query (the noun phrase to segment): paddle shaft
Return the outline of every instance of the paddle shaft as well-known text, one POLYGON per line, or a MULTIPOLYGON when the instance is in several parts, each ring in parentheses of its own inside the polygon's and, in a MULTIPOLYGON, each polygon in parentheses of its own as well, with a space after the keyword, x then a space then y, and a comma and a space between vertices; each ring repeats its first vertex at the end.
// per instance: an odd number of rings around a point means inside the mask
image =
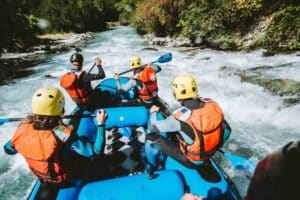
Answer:
POLYGON ((90 69, 89 68, 88 74, 91 72, 96 65, 96 63, 94 63, 90 69))
MULTIPOLYGON (((62 119, 77 118, 92 118, 96 116, 95 114, 85 114, 81 115, 66 115, 61 117, 62 119)), ((4 118, 0 119, 0 125, 1 125, 8 122, 24 121, 28 120, 26 119, 28 118, 4 118)))
MULTIPOLYGON (((125 74, 134 70, 135 69, 130 69, 125 71, 124 71, 118 74, 119 76, 125 74)), ((141 68, 143 68, 147 66, 148 65, 142 65, 141 68)), ((152 64, 152 63, 151 62, 151 64, 152 64)))
MULTIPOLYGON (((141 67, 146 67, 147 65, 151 65, 151 64, 159 62, 157 63, 164 63, 168 62, 172 60, 172 54, 170 53, 166 53, 168 54, 165 54, 161 56, 156 60, 152 62, 149 64, 142 65, 141 67)), ((131 69, 124 71, 120 73, 118 73, 119 76, 125 74, 134 70, 135 69, 131 69)))

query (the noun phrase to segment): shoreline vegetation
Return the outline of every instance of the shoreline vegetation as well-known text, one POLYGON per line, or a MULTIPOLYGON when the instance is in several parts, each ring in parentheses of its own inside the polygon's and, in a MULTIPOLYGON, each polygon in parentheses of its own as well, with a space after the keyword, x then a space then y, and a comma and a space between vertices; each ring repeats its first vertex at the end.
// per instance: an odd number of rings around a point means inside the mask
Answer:
POLYGON ((183 47, 187 49, 210 48, 219 50, 248 51, 259 49, 265 49, 266 56, 278 53, 288 53, 300 50, 300 3, 296 0, 198 0, 194 1, 190 0, 94 0, 83 3, 81 0, 65 3, 53 0, 46 0, 42 2, 35 0, 31 1, 21 0, 4 0, 0 10, 0 15, 2 21, 0 43, 1 54, 0 61, 11 59, 24 59, 38 55, 68 50, 73 46, 91 37, 93 33, 105 30, 112 25, 118 24, 131 26, 147 40, 150 45, 158 45, 174 47, 183 47))

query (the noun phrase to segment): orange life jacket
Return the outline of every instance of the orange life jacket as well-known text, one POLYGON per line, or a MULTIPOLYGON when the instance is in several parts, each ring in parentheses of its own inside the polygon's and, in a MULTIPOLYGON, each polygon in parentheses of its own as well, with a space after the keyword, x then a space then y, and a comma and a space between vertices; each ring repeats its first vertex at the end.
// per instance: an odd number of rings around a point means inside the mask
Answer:
POLYGON ((65 181, 69 176, 64 169, 59 161, 59 154, 63 143, 70 135, 72 129, 66 128, 60 131, 56 131, 60 134, 56 134, 51 130, 36 130, 32 123, 21 123, 14 135, 11 141, 12 147, 16 149, 20 154, 24 156, 31 170, 37 177, 42 179, 48 182, 55 182, 59 183, 65 181))
POLYGON ((69 72, 62 76, 60 83, 61 86, 66 89, 67 93, 70 95, 74 102, 78 105, 86 104, 89 98, 89 96, 92 90, 92 87, 86 90, 87 89, 83 89, 79 88, 79 81, 80 75, 77 75, 73 73, 69 72))
POLYGON ((138 98, 142 100, 150 100, 157 96, 158 88, 157 84, 156 73, 154 69, 150 66, 148 65, 143 71, 139 72, 138 81, 139 79, 142 83, 142 87, 138 92, 138 98))
POLYGON ((179 109, 174 112, 175 118, 186 124, 191 128, 193 136, 193 143, 189 144, 184 141, 183 138, 178 135, 180 145, 180 149, 186 156, 189 160, 196 161, 205 160, 211 157, 221 144, 224 125, 224 115, 220 107, 215 102, 210 99, 199 99, 205 103, 203 107, 194 110, 190 110, 185 107, 179 109))

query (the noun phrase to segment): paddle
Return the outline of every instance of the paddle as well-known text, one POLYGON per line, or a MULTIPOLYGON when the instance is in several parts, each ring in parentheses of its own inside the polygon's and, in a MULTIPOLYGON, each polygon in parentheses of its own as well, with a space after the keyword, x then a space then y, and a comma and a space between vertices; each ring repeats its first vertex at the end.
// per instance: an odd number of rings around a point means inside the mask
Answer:
POLYGON ((245 173, 247 178, 251 178, 254 172, 256 165, 256 164, 254 161, 250 160, 247 159, 236 155, 231 154, 220 149, 218 149, 218 153, 219 152, 224 155, 224 156, 231 164, 234 168, 245 173))
MULTIPOLYGON (((97 116, 94 114, 86 114, 82 115, 66 115, 61 117, 62 119, 75 118, 91 118, 97 116)), ((0 125, 2 125, 8 122, 24 121, 28 119, 26 118, 0 118, 0 125)))
POLYGON ((96 65, 96 63, 94 63, 87 73, 89 74, 93 69, 96 65))
MULTIPOLYGON (((172 53, 168 53, 166 54, 165 54, 161 56, 156 60, 150 63, 150 65, 154 63, 164 63, 168 62, 172 60, 172 53)), ((124 71, 118 74, 118 75, 122 75, 132 71, 135 69, 130 69, 125 71, 124 71)), ((147 65, 142 65, 142 67, 144 67, 148 65, 146 64, 147 65)))

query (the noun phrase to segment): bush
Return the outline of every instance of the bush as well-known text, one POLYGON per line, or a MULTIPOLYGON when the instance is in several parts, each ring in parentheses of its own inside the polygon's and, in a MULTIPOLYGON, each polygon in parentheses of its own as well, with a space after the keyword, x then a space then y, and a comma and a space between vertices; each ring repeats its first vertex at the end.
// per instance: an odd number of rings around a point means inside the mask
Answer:
POLYGON ((12 50, 21 50, 25 48, 35 42, 34 34, 38 31, 37 23, 37 19, 30 15, 25 3, 23 1, 15 0, 1 0, 0 15, 1 24, 0 29, 0 49, 5 48, 12 50))
POLYGON ((179 32, 177 25, 179 21, 179 14, 185 9, 189 2, 190 1, 184 0, 145 0, 138 3, 137 5, 136 18, 139 19, 140 25, 143 23, 147 32, 151 32, 158 36, 172 35, 179 32))
POLYGON ((210 35, 215 35, 224 32, 224 28, 217 17, 216 18, 217 14, 218 10, 217 11, 218 6, 216 2, 212 2, 205 0, 197 0, 189 5, 186 10, 182 12, 180 16, 179 25, 182 29, 181 34, 189 38, 193 41, 197 38, 200 37, 205 36, 206 38, 212 36, 210 35))
POLYGON ((273 18, 263 38, 262 38, 255 44, 258 46, 266 46, 266 47, 275 49, 279 47, 281 47, 284 49, 294 50, 299 49, 300 33, 300 6, 288 6, 288 7, 275 13, 273 18))

